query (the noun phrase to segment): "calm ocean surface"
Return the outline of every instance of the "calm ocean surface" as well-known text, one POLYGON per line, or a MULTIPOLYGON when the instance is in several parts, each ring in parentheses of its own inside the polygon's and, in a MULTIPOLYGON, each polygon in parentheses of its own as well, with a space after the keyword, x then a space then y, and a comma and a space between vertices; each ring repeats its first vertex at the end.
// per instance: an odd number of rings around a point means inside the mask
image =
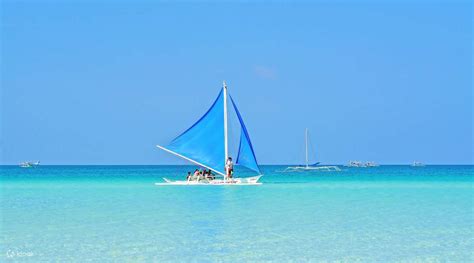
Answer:
POLYGON ((284 166, 263 166, 262 186, 154 186, 163 176, 175 179, 182 178, 193 166, 43 166, 28 169, 9 166, 0 166, 1 189, 0 262, 140 262, 189 261, 200 262, 229 261, 267 261, 414 262, 474 262, 474 166, 429 166, 425 167, 385 166, 374 168, 345 168, 340 172, 316 172, 280 173, 284 166))

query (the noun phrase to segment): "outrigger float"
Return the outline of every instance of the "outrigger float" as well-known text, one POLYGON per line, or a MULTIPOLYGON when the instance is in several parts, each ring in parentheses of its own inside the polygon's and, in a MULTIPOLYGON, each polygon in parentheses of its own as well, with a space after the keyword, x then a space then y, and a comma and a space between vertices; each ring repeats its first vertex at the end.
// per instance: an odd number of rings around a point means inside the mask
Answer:
POLYGON ((224 82, 223 87, 210 109, 194 124, 180 135, 173 140, 166 146, 157 145, 157 147, 165 151, 188 161, 199 166, 212 171, 221 178, 215 179, 190 180, 174 181, 163 177, 164 182, 154 183, 159 186, 171 185, 260 185, 259 179, 262 175, 256 159, 254 150, 246 127, 234 101, 228 92, 226 83, 224 82), (225 163, 229 156, 229 133, 228 120, 230 116, 238 119, 237 132, 240 130, 240 138, 238 139, 238 145, 237 158, 235 164, 245 167, 257 174, 257 176, 237 178, 227 178, 225 170, 225 163), (228 110, 228 98, 233 106, 228 110))

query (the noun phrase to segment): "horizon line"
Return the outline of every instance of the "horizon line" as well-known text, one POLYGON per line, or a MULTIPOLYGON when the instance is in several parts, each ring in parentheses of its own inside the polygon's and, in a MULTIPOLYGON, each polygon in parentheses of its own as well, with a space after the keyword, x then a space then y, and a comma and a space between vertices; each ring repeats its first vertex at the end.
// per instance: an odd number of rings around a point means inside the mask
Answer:
MULTIPOLYGON (((37 166, 200 166, 193 164, 41 164, 37 166)), ((448 165, 457 166, 474 166, 474 163, 447 163, 443 164, 439 163, 433 164, 427 163, 423 163, 423 165, 428 166, 444 166, 448 165)), ((383 164, 378 162, 377 165, 382 166, 405 166, 413 164, 411 163, 387 163, 383 164)), ((259 164, 259 166, 293 166, 298 165, 305 166, 300 164, 259 164)), ((348 164, 331 164, 327 164, 319 165, 320 166, 328 166, 332 165, 345 166, 348 164)), ((18 164, 0 164, 0 166, 19 166, 19 162, 18 164)), ((366 168, 364 167, 353 167, 356 168, 366 168)), ((372 166, 367 168, 373 168, 372 166)))

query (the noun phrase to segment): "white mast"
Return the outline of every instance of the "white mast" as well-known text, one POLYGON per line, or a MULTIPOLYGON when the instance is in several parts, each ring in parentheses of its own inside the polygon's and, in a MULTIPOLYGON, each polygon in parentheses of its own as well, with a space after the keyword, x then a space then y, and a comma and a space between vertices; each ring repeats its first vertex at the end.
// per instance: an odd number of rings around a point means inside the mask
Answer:
POLYGON ((305 154, 306 158, 305 158, 306 160, 306 168, 308 168, 308 130, 306 127, 305 132, 305 150, 306 156, 305 154))
POLYGON ((224 162, 226 163, 228 158, 228 135, 227 116, 227 86, 225 81, 223 81, 223 92, 224 100, 223 98, 224 108, 224 142, 225 158, 224 162))

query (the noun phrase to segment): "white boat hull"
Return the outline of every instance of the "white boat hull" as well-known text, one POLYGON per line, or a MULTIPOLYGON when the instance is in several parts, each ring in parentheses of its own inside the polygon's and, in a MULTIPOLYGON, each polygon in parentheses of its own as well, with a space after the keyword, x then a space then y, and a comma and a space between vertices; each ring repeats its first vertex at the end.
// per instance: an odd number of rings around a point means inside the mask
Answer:
POLYGON ((293 167, 287 167, 284 171, 284 172, 301 171, 341 171, 341 169, 339 167, 335 166, 307 166, 309 167, 301 166, 297 166, 293 167))
POLYGON ((259 185, 263 184, 259 182, 258 181, 262 175, 252 177, 244 178, 234 178, 225 180, 223 179, 206 180, 194 181, 189 181, 185 180, 181 181, 173 181, 166 178, 163 178, 165 182, 160 183, 156 183, 154 184, 158 186, 171 185, 191 186, 196 185, 207 185, 211 186, 222 185, 259 185))

